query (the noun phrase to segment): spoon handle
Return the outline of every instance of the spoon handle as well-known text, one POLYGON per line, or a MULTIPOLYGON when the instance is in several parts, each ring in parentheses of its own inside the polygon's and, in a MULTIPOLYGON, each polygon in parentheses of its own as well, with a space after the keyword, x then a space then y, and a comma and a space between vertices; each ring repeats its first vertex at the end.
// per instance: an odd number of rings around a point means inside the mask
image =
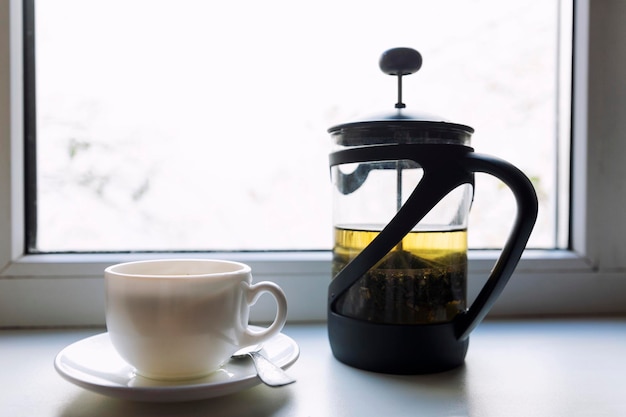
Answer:
POLYGON ((248 355, 252 358, 259 377, 267 386, 278 387, 290 384, 296 381, 282 369, 270 361, 258 352, 249 352, 248 355))

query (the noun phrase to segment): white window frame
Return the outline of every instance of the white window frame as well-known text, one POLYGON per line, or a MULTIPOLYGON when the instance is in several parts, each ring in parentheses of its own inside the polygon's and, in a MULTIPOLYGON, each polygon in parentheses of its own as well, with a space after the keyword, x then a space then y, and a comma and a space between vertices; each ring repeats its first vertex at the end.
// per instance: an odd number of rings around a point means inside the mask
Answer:
MULTIPOLYGON (((491 315, 509 316, 581 314, 613 314, 626 312, 626 210, 626 164, 621 163, 626 151, 626 140, 619 134, 626 131, 626 100, 617 93, 624 93, 622 76, 626 73, 625 29, 626 7, 619 2, 592 2, 581 0, 576 2, 574 79, 572 201, 572 250, 527 250, 506 289, 492 310, 491 315)), ((114 263, 147 258, 203 256, 234 259, 251 264, 256 281, 270 279, 280 284, 288 294, 290 321, 324 321, 326 316, 326 292, 330 277, 331 252, 237 253, 179 254, 171 253, 131 254, 62 254, 29 255, 24 253, 24 199, 22 55, 22 6, 20 0, 1 0, 0 5, 0 327, 67 326, 104 325, 103 268, 114 263)), ((494 251, 470 251, 469 298, 476 295, 489 272, 498 253, 494 251)), ((254 320, 266 320, 273 315, 272 305, 261 300, 253 313, 254 320)))

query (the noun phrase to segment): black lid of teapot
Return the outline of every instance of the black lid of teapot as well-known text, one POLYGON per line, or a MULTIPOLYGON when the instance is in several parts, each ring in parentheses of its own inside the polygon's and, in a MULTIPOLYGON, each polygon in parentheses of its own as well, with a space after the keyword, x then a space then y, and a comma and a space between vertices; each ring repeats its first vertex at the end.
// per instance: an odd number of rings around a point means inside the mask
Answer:
POLYGON ((411 48, 402 47, 389 50, 383 53, 379 61, 379 67, 384 73, 398 77, 397 82, 398 98, 393 112, 372 116, 359 121, 344 123, 332 127, 327 130, 337 141, 338 145, 349 146, 394 143, 439 143, 468 145, 474 129, 462 124, 452 123, 440 116, 422 112, 410 112, 406 110, 406 105, 403 101, 402 77, 418 71, 422 65, 422 57, 419 52, 411 48))

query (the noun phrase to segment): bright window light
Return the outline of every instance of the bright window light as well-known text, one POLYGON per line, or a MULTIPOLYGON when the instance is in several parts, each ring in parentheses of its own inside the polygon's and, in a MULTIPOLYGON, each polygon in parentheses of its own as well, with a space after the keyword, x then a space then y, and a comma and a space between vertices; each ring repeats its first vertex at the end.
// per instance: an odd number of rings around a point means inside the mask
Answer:
MULTIPOLYGON (((301 3, 285 0, 212 2, 200 0, 163 1, 143 0, 51 0, 35 2, 34 28, 35 84, 29 86, 35 111, 27 115, 36 138, 36 175, 30 178, 37 191, 29 205, 35 211, 30 252, 329 250, 332 246, 331 187, 328 163, 331 142, 326 130, 334 125, 394 109, 396 80, 378 70, 378 57, 387 49, 404 45, 419 50, 425 60, 421 71, 404 79, 404 100, 408 110, 426 111, 475 128, 472 144, 476 151, 500 157, 522 169, 535 185, 540 201, 539 219, 528 248, 563 248, 567 241, 567 184, 571 59, 571 12, 558 0, 537 1, 453 0, 443 2, 348 0, 301 3)), ((471 248, 494 248, 503 245, 514 215, 514 198, 500 182, 479 174, 469 227, 469 241, 471 248)))

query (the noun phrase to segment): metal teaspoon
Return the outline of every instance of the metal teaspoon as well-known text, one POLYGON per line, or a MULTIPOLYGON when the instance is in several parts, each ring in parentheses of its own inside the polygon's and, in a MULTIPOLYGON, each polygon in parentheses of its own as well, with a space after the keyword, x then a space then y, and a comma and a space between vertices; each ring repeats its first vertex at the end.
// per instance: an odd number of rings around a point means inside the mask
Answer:
POLYGON ((262 346, 260 345, 254 345, 240 349, 231 356, 235 358, 252 357, 259 378, 267 385, 273 387, 278 387, 290 384, 296 381, 295 379, 290 376, 280 367, 273 363, 260 353, 262 346))

